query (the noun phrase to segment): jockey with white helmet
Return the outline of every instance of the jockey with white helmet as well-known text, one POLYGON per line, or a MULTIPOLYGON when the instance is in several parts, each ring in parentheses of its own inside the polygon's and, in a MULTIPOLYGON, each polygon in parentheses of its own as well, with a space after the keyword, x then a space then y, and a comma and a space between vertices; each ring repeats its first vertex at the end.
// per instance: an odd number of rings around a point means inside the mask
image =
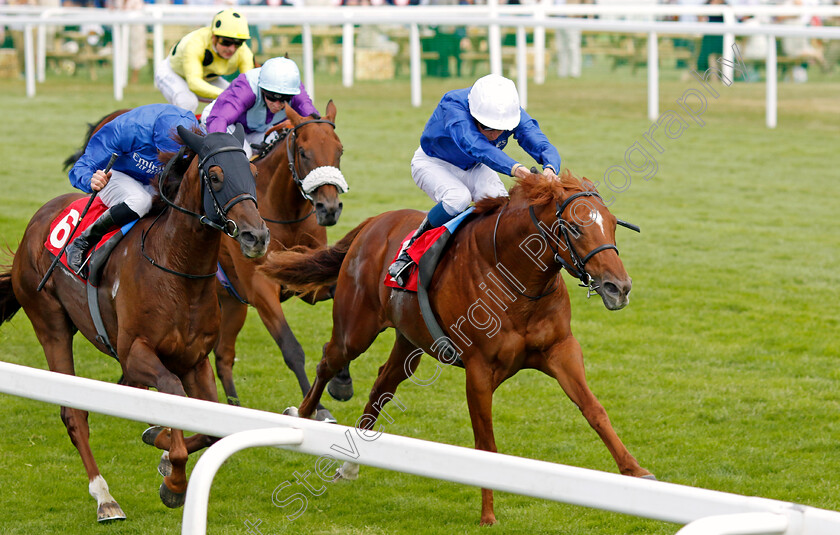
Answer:
POLYGON ((488 197, 507 196, 507 191, 497 173, 523 178, 527 175, 528 169, 503 152, 511 134, 527 153, 543 166, 543 174, 553 178, 560 169, 561 161, 559 153, 542 132, 537 122, 520 107, 518 94, 513 81, 498 75, 491 74, 478 79, 471 88, 450 91, 445 94, 429 119, 421 136, 420 144, 411 161, 412 178, 436 203, 397 259, 389 268, 389 273, 400 286, 405 286, 412 261, 405 249, 425 231, 442 225, 467 208, 472 201, 488 197))
POLYGON ((320 117, 301 81, 298 67, 291 59, 280 57, 268 59, 262 66, 237 77, 221 95, 204 109, 201 120, 206 126, 209 133, 231 131, 237 123, 243 124, 246 134, 245 149, 250 159, 252 153, 251 144, 262 142, 264 134, 269 128, 286 120, 286 105, 302 116, 320 117))
POLYGON ((186 35, 173 47, 168 56, 156 69, 154 78, 155 84, 167 101, 195 113, 200 101, 209 102, 216 98, 229 84, 223 77, 238 71, 244 73, 254 68, 254 57, 246 42, 250 37, 247 20, 236 8, 227 8, 214 16, 210 26, 201 28, 186 35))

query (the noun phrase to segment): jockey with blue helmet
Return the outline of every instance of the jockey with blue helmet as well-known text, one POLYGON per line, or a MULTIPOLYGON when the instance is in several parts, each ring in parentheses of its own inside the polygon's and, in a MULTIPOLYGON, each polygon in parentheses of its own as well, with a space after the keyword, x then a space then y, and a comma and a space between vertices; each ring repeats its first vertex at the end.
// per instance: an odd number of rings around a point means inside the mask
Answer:
POLYGON ((98 191, 98 198, 109 208, 101 216, 78 236, 66 249, 67 265, 78 273, 82 267, 87 251, 113 228, 122 226, 147 214, 152 207, 152 198, 156 191, 149 183, 162 169, 158 153, 177 152, 181 147, 174 139, 179 125, 189 129, 198 129, 200 124, 193 113, 170 104, 149 104, 132 109, 107 123, 90 138, 81 157, 77 160, 69 173, 70 182, 75 187, 87 193, 98 191), (104 170, 112 154, 118 156, 107 175, 104 170))
POLYGON ((561 166, 561 156, 540 129, 538 123, 520 107, 518 93, 513 81, 498 75, 490 74, 477 80, 472 87, 450 91, 445 94, 427 122, 421 137, 420 144, 411 161, 412 177, 417 185, 437 203, 404 247, 395 261, 389 268, 389 273, 401 287, 406 283, 412 261, 406 250, 423 232, 442 225, 467 208, 472 201, 490 197, 507 196, 507 191, 497 173, 520 178, 527 176, 528 169, 503 152, 511 134, 526 152, 543 166, 543 175, 555 177, 561 166))
POLYGON ((242 124, 246 132, 245 149, 250 159, 252 153, 251 144, 262 143, 265 132, 270 128, 286 120, 286 105, 290 106, 298 115, 320 117, 300 79, 299 69, 293 60, 283 57, 276 57, 268 60, 260 67, 238 76, 224 92, 204 109, 201 120, 206 125, 208 132, 220 132, 231 131, 237 123, 242 124))

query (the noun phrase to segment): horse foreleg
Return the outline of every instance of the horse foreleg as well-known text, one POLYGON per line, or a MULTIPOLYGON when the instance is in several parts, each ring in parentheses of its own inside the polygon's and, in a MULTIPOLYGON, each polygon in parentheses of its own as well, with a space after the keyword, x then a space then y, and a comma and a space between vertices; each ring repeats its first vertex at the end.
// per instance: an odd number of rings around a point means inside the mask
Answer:
POLYGON ((220 296, 221 321, 219 337, 214 349, 217 374, 225 392, 228 404, 239 406, 240 402, 235 387, 232 372, 236 357, 235 346, 236 339, 246 320, 247 314, 247 306, 229 296, 220 296))
MULTIPOLYGON (((466 385, 467 401, 474 434, 476 449, 493 452, 497 451, 493 430, 492 413, 492 401, 493 393, 497 385, 494 385, 491 370, 482 363, 476 363, 466 368, 466 385)), ((494 512, 494 504, 493 491, 489 489, 482 489, 482 507, 480 525, 491 525, 497 522, 494 512)))
MULTIPOLYGON (((211 365, 209 359, 204 358, 191 370, 184 374, 181 380, 188 396, 195 399, 199 399, 214 402, 218 402, 218 395, 211 365)), ((218 441, 218 437, 213 437, 201 434, 197 434, 185 439, 185 444, 188 454, 189 454, 209 446, 218 441)))
MULTIPOLYGON (((303 397, 309 392, 311 386, 305 370, 305 354, 301 345, 292 331, 284 315, 279 298, 279 289, 273 282, 269 287, 254 282, 254 289, 255 296, 254 302, 261 319, 281 351, 285 364, 294 374, 299 384, 303 397)), ((335 417, 318 401, 316 419, 324 421, 336 422, 335 417)))
POLYGON ((597 432, 616 462, 621 474, 639 477, 654 478, 649 471, 641 467, 637 461, 629 452, 616 433, 604 408, 592 392, 586 381, 582 351, 578 342, 572 335, 567 339, 551 348, 541 368, 543 372, 557 380, 567 395, 578 407, 592 428, 597 432))
POLYGON ((340 368, 335 368, 328 364, 332 361, 343 360, 344 356, 336 351, 335 346, 331 341, 324 345, 323 356, 316 369, 316 377, 314 382, 306 394, 298 409, 298 416, 304 418, 310 418, 315 411, 320 402, 324 389, 329 381, 333 378, 340 368))
MULTIPOLYGON (((186 397, 186 392, 180 379, 166 368, 152 349, 140 338, 134 340, 124 361, 124 372, 126 380, 136 383, 155 388, 160 392, 186 397)), ((188 455, 182 431, 177 429, 171 429, 169 433, 169 461, 171 465, 171 473, 165 477, 160 489, 160 495, 163 503, 169 507, 178 507, 184 504, 187 481, 185 469, 188 455)), ((163 438, 159 434, 154 441, 156 446, 163 438)))
POLYGON ((188 454, 182 430, 178 429, 172 429, 170 436, 171 444, 169 450, 169 460, 172 466, 171 473, 165 477, 160 487, 160 498, 166 507, 175 508, 183 506, 185 499, 187 483, 186 471, 185 467, 188 459, 188 454))

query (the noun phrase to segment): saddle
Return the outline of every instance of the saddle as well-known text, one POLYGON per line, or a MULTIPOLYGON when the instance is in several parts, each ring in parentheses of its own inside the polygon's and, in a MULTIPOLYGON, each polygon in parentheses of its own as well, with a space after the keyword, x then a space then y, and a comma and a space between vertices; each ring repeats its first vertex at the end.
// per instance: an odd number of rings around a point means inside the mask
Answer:
MULTIPOLYGON (((109 232, 94 246, 87 262, 87 272, 76 273, 67 266, 66 256, 62 254, 60 264, 70 273, 86 284, 89 311, 97 331, 97 340, 107 347, 113 357, 117 359, 117 355, 107 336, 100 312, 97 292, 102 270, 110 254, 122 238, 136 224, 136 220, 109 232)), ((51 224, 45 247, 54 257, 61 253, 63 247, 75 225, 78 225, 72 239, 76 238, 102 214, 107 210, 107 206, 97 197, 93 201, 84 218, 79 222, 79 216, 89 199, 85 197, 75 201, 65 208, 51 224)))
MULTIPOLYGON (((448 338, 438 323, 428 297, 429 288, 435 271, 446 250, 449 241, 461 224, 474 211, 472 206, 441 227, 434 228, 422 234, 407 250, 415 265, 411 267, 411 273, 405 287, 400 287, 386 271, 384 285, 403 291, 413 291, 417 293, 420 311, 429 332, 434 340, 442 340, 441 353, 456 366, 464 367, 456 349, 450 344, 446 342, 448 338)), ((413 235, 413 231, 401 242, 405 243, 413 235)))

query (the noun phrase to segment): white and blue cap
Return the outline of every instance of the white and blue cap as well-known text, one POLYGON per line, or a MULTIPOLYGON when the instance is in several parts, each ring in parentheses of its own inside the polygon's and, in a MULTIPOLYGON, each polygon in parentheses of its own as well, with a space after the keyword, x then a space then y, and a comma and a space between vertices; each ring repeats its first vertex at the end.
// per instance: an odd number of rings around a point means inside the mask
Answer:
POLYGON ((268 60, 261 66, 258 81, 258 86, 265 91, 286 95, 298 95, 300 92, 300 72, 295 62, 290 59, 282 57, 276 57, 268 60))

